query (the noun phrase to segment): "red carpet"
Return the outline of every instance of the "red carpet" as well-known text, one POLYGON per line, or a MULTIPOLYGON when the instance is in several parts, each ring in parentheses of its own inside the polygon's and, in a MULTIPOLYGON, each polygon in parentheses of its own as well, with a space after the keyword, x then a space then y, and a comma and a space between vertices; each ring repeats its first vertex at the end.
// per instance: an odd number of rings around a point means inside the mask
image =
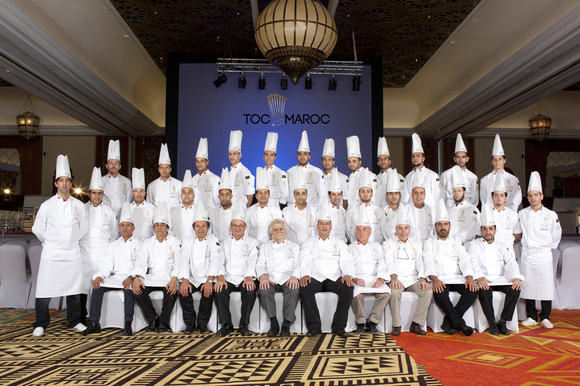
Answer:
POLYGON ((520 326, 520 332, 507 336, 493 336, 488 333, 474 333, 470 338, 459 333, 451 336, 444 333, 434 334, 430 332, 424 337, 409 333, 403 333, 398 337, 393 337, 399 345, 434 377, 446 385, 576 385, 580 384, 580 310, 569 310, 565 311, 553 311, 551 320, 556 328, 549 330, 539 327, 526 328, 520 326))

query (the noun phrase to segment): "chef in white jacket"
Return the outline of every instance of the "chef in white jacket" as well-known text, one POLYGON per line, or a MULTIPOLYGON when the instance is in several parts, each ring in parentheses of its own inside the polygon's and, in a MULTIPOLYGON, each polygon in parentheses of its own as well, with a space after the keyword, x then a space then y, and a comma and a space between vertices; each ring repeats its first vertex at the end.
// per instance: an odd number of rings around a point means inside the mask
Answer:
POLYGON ((246 218, 248 229, 248 234, 252 237, 258 240, 259 243, 264 243, 270 240, 269 227, 271 221, 277 218, 282 218, 282 213, 277 204, 272 204, 270 201, 270 187, 268 182, 266 169, 259 167, 256 170, 256 197, 258 202, 246 210, 246 218))
MULTIPOLYGON (((255 191, 254 187, 255 179, 249 170, 241 163, 242 153, 241 149, 242 145, 242 132, 238 130, 236 131, 231 131, 228 152, 228 157, 231 164, 230 171, 230 184, 232 192, 232 201, 235 205, 240 204, 246 207, 250 207, 252 202, 255 191)), ((219 189, 224 189, 221 185, 219 189)))
POLYGON ((120 140, 109 140, 108 153, 106 166, 108 173, 102 177, 102 183, 105 197, 110 204, 110 207, 114 210, 116 215, 119 216, 124 202, 132 202, 132 189, 131 180, 119 173, 121 168, 120 155, 120 140))
POLYGON ((153 228, 153 222, 156 210, 156 206, 150 203, 145 200, 146 193, 145 188, 145 180, 144 169, 133 168, 132 171, 133 193, 132 191, 133 201, 131 204, 132 215, 135 226, 134 237, 142 241, 151 237, 154 235, 153 228))
POLYGON ((423 242, 433 235, 435 234, 434 221, 435 209, 425 204, 426 192, 425 186, 419 174, 414 175, 414 181, 410 188, 412 199, 412 203, 406 206, 407 214, 411 228, 411 238, 419 240, 423 242))
POLYGON ((223 251, 222 260, 219 265, 217 281, 214 286, 216 303, 218 309, 219 321, 222 326, 217 332, 217 336, 226 336, 233 331, 233 325, 231 321, 230 302, 230 293, 238 290, 241 294, 241 315, 239 325, 239 331, 243 337, 250 335, 249 325, 250 317, 257 295, 257 291, 255 279, 256 271, 256 263, 258 255, 258 241, 252 237, 244 235, 247 226, 243 207, 238 207, 231 222, 232 236, 226 238, 223 243, 223 251))
POLYGON ((129 203, 124 203, 121 211, 119 229, 121 236, 109 244, 105 250, 97 270, 92 279, 92 290, 89 320, 92 322, 81 334, 86 335, 101 332, 100 319, 104 293, 113 290, 123 290, 124 322, 123 336, 132 336, 132 324, 134 313, 134 297, 132 289, 134 263, 141 248, 141 242, 133 236, 134 226, 129 203))
POLYGON ((184 333, 190 334, 197 327, 201 333, 209 333, 208 323, 211 316, 214 295, 213 283, 218 273, 220 263, 222 259, 222 250, 218 239, 213 235, 208 233, 210 226, 209 218, 202 202, 198 201, 196 205, 193 227, 195 234, 188 236, 182 240, 181 255, 181 264, 179 276, 181 283, 179 290, 180 303, 183 311, 183 317, 185 325, 184 333), (193 303, 192 292, 200 291, 201 296, 197 321, 193 303))
POLYGON ((507 198, 507 188, 504 179, 503 174, 498 174, 496 177, 492 193, 493 206, 492 211, 494 218, 497 232, 495 238, 500 241, 513 248, 515 242, 521 240, 522 232, 517 212, 511 209, 506 206, 507 198))
POLYGON ((322 177, 325 188, 321 192, 318 207, 322 205, 331 184, 331 178, 336 175, 341 188, 341 199, 340 206, 345 207, 347 202, 342 200, 346 198, 348 190, 348 177, 344 174, 338 171, 338 170, 335 166, 335 143, 333 138, 327 138, 324 143, 322 155, 322 166, 323 164, 322 177))
POLYGON ((133 288, 136 302, 141 309, 148 324, 145 332, 153 332, 157 329, 159 333, 167 332, 169 328, 170 316, 177 299, 178 283, 178 276, 180 264, 180 240, 169 234, 169 213, 166 202, 161 202, 156 211, 154 222, 154 236, 144 241, 139 252, 133 272, 134 279, 133 288), (150 299, 150 293, 155 291, 162 291, 163 295, 162 309, 158 321, 156 311, 150 299))
POLYGON ((322 177, 322 170, 314 166, 309 163, 311 156, 307 132, 303 130, 297 153, 298 164, 287 170, 288 182, 290 195, 288 199, 288 206, 295 204, 295 199, 292 193, 297 189, 304 185, 307 191, 307 201, 308 205, 318 209, 321 195, 327 195, 324 191, 324 181, 322 177), (302 179, 298 181, 294 177, 299 171, 302 175, 302 179))
POLYGON ((407 201, 402 199, 401 189, 406 189, 404 183, 401 183, 398 176, 397 169, 393 169, 387 176, 387 180, 385 189, 386 205, 383 207, 385 214, 381 228, 383 235, 386 240, 395 235, 398 215, 399 211, 406 211, 405 204, 407 201))
POLYGON ((459 238, 464 244, 475 239, 476 235, 480 235, 480 213, 478 209, 466 199, 466 183, 464 179, 464 173, 457 165, 452 168, 450 185, 452 186, 453 204, 447 207, 451 225, 450 235, 459 238))
POLYGON ((384 207, 388 205, 388 201, 386 196, 389 177, 394 177, 394 179, 397 183, 396 191, 400 193, 400 198, 404 204, 410 202, 410 195, 406 187, 404 177, 395 170, 397 169, 391 168, 391 164, 390 153, 388 147, 387 142, 385 137, 380 137, 377 146, 377 164, 380 168, 380 172, 377 176, 378 185, 379 189, 376 193, 376 204, 381 207, 384 207))
POLYGON ((161 145, 161 146, 158 164, 158 171, 161 176, 150 183, 147 188, 147 201, 157 207, 162 202, 167 202, 168 208, 170 210, 180 204, 180 194, 182 186, 182 182, 171 176, 172 167, 171 166, 171 161, 166 143, 161 145))
POLYGON ((275 165, 274 164, 277 154, 278 133, 273 132, 269 132, 266 139, 263 158, 265 162, 265 168, 267 175, 267 179, 270 190, 270 204, 277 205, 280 209, 280 205, 286 205, 289 198, 289 194, 288 178, 286 172, 275 165))
POLYGON ((116 212, 103 202, 104 193, 101 172, 100 168, 94 167, 89 186, 89 201, 85 204, 88 220, 88 230, 80 241, 81 252, 83 267, 83 280, 84 292, 81 296, 81 323, 85 324, 87 312, 86 305, 88 295, 92 287, 93 277, 98 268, 104 252, 111 241, 116 239, 118 235, 118 225, 116 212))
POLYGON ((270 328, 266 335, 271 337, 276 336, 279 331, 281 336, 290 336, 290 325, 296 321, 296 309, 299 298, 299 287, 301 256, 301 249, 298 244, 286 239, 286 224, 285 220, 278 218, 270 222, 270 232, 272 240, 260 245, 256 268, 256 275, 259 280, 258 296, 270 320, 270 328), (275 292, 283 292, 283 323, 280 329, 276 313, 275 292))
POLYGON ((482 205, 485 204, 492 205, 492 199, 491 195, 496 177, 499 174, 503 174, 507 192, 507 199, 506 206, 514 211, 518 211, 518 208, 522 201, 522 196, 520 184, 518 178, 505 171, 506 158, 499 134, 496 134, 495 139, 493 144, 491 160, 493 167, 493 171, 480 179, 480 197, 482 205))
POLYGON ((33 336, 42 336, 50 321, 49 306, 50 298, 67 296, 67 328, 82 331, 87 328, 80 322, 81 311, 80 302, 80 295, 83 291, 83 275, 81 254, 79 242, 88 229, 88 222, 85 204, 70 195, 70 191, 72 184, 72 177, 67 156, 59 155, 56 162, 55 183, 57 194, 41 204, 36 216, 32 231, 42 244, 42 250, 35 297, 36 321, 33 325, 34 329, 33 336))
POLYGON ((371 201, 374 195, 373 186, 376 186, 372 181, 371 173, 364 168, 358 180, 359 187, 358 191, 359 203, 350 207, 347 211, 346 223, 347 237, 352 244, 357 240, 356 231, 356 223, 362 210, 366 211, 372 231, 371 236, 371 241, 382 243, 384 239, 381 227, 385 220, 386 215, 383 208, 376 205, 371 201))
POLYGON ((245 211, 245 203, 242 202, 234 203, 232 196, 233 188, 231 184, 230 174, 227 168, 224 168, 221 175, 219 196, 220 204, 211 211, 209 215, 211 224, 211 228, 210 230, 218 239, 221 242, 231 235, 231 223, 236 208, 240 207, 245 211))
MULTIPOLYGON (((196 197, 194 185, 190 170, 185 170, 180 197, 181 199, 181 204, 171 209, 170 214, 170 227, 175 237, 181 241, 187 237, 193 235, 193 223, 195 208, 195 201, 199 199, 196 197)), ((207 205, 201 200, 205 207, 207 205)))
POLYGON ((411 228, 406 211, 402 210, 397 213, 396 228, 396 235, 389 238, 383 244, 386 264, 390 278, 391 298, 389 303, 392 317, 392 328, 391 335, 398 336, 401 332, 401 299, 403 291, 412 291, 418 296, 418 300, 409 331, 419 335, 426 335, 426 331, 421 328, 425 323, 427 314, 433 295, 432 286, 427 281, 427 272, 433 268, 426 264, 422 252, 423 247, 421 241, 410 238, 411 228))
POLYGON ((340 181, 339 174, 333 173, 326 183, 327 183, 328 199, 330 200, 330 209, 331 219, 333 226, 331 232, 331 236, 341 240, 346 243, 347 242, 346 231, 346 211, 343 204, 343 187, 340 181))
POLYGON ((377 327, 381 320, 390 298, 390 293, 389 286, 385 283, 389 280, 382 245, 372 240, 372 228, 366 211, 360 210, 356 225, 356 241, 349 245, 349 249, 354 259, 354 275, 353 279, 354 285, 353 298, 351 306, 355 316, 356 334, 365 334, 365 326, 373 334, 381 333, 377 327), (365 317, 364 305, 366 296, 371 296, 375 298, 372 309, 367 320, 365 317))
POLYGON ((521 273, 526 279, 522 284, 521 298, 526 299, 526 313, 528 318, 521 323, 524 327, 538 325, 538 311, 535 304, 536 300, 541 300, 540 325, 545 328, 554 328, 549 318, 554 297, 554 275, 551 250, 557 248, 561 239, 562 231, 557 214, 542 205, 543 194, 540 174, 535 171, 531 173, 527 192, 527 196, 530 206, 518 212, 522 233, 521 244, 522 248, 521 261, 521 273))
MULTIPOLYGON (((365 169, 369 174, 373 192, 380 192, 377 176, 367 169, 362 167, 362 156, 360 148, 360 142, 358 136, 351 136, 346 138, 347 146, 347 164, 351 173, 348 178, 347 183, 347 191, 345 199, 347 200, 348 207, 347 210, 354 207, 360 203, 359 188, 360 185, 359 180, 362 176, 365 169)), ((373 195, 372 202, 376 205, 382 201, 382 199, 373 195)))
POLYGON ((303 175, 300 170, 295 169, 293 179, 293 191, 294 203, 287 206, 282 212, 283 216, 287 223, 287 235, 288 239, 301 245, 310 237, 316 235, 316 223, 318 216, 318 210, 315 205, 308 204, 308 190, 303 175))
MULTIPOLYGON (((207 138, 200 138, 195 158, 197 173, 192 178, 193 187, 197 192, 198 197, 203 203, 206 211, 210 211, 219 204, 219 186, 220 178, 208 169, 209 160, 208 149, 208 143, 207 138)), ((183 183, 185 186, 185 176, 183 183)))
POLYGON ((425 167, 424 163, 425 161, 424 151, 422 145, 420 137, 415 132, 412 136, 412 148, 411 161, 414 169, 405 176, 405 183, 407 187, 407 191, 411 192, 416 184, 414 179, 419 178, 425 190, 425 204, 434 210, 438 201, 445 198, 445 193, 441 185, 439 175, 433 171, 425 167))
POLYGON ((472 264, 475 272, 474 277, 477 281, 479 289, 479 300, 485 316, 489 323, 489 334, 498 336, 500 332, 504 335, 510 335, 505 321, 511 321, 520 295, 521 283, 524 279, 520 272, 512 247, 495 239, 496 231, 494 216, 490 207, 484 204, 482 213, 481 228, 482 238, 470 243, 469 252, 472 257, 472 264), (501 291, 506 295, 501 317, 497 323, 493 306, 492 291, 501 291))
POLYGON ((461 331, 464 335, 469 336, 473 334, 474 328, 466 325, 463 316, 477 298, 477 284, 473 279, 474 271, 472 267, 472 258, 458 238, 449 235, 450 223, 444 200, 440 199, 436 209, 436 234, 425 241, 423 245, 423 256, 427 266, 434 267, 427 273, 433 284, 433 300, 445 314, 445 318, 441 327, 446 333, 453 335, 455 330, 461 331), (461 296, 459 302, 454 306, 449 297, 449 291, 458 292, 461 296))
MULTIPOLYGON (((469 160, 467 149, 460 133, 458 133, 456 138, 454 154, 453 158, 455 163, 460 169, 465 183, 466 193, 466 201, 477 207, 479 203, 479 190, 478 177, 472 172, 466 168, 466 164, 469 160)), ((453 190, 452 171, 453 167, 441 173, 441 183, 445 193, 445 198, 447 207, 454 205, 453 190)))

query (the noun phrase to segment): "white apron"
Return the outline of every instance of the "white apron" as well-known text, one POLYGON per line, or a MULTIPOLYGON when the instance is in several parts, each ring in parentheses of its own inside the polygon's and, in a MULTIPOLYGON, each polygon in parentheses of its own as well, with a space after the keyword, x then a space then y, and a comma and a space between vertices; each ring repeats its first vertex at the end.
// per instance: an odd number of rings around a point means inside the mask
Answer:
POLYGON ((549 300, 554 300, 554 276, 551 250, 531 253, 523 248, 521 258, 521 273, 526 279, 522 284, 522 288, 520 297, 524 299, 549 300))

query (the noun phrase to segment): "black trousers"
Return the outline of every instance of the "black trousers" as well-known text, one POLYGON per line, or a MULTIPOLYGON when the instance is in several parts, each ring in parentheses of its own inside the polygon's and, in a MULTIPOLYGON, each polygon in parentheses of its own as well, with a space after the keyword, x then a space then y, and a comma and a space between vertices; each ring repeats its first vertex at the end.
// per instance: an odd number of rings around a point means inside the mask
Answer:
POLYGON ((460 330, 467 325, 462 317, 464 314, 475 301, 477 299, 478 291, 473 292, 466 288, 464 284, 453 284, 451 285, 446 285, 442 293, 437 293, 433 292, 433 298, 436 303, 445 314, 444 324, 450 324, 453 329, 460 330), (449 297, 449 292, 451 291, 458 292, 461 296, 456 306, 454 306, 449 297))
POLYGON ((353 291, 354 287, 350 287, 343 283, 340 278, 335 281, 327 279, 321 282, 311 277, 311 281, 306 287, 300 287, 300 296, 305 315, 308 330, 321 329, 321 319, 315 296, 319 292, 332 292, 338 295, 338 299, 337 308, 334 314, 331 329, 343 329, 347 326, 348 314, 353 298, 353 291))
POLYGON ((149 295, 151 292, 158 291, 163 291, 162 311, 159 317, 159 322, 169 326, 171 313, 177 299, 177 293, 170 296, 165 287, 144 287, 142 291, 141 295, 135 295, 135 299, 142 311, 147 322, 150 323, 156 319, 157 315, 149 295))
MULTIPOLYGON (((549 320, 549 317, 551 313, 552 305, 552 300, 541 300, 541 311, 539 315, 540 321, 547 319, 549 320)), ((536 300, 526 299, 526 312, 527 316, 537 321, 538 319, 538 311, 536 307, 536 300)))
POLYGON ((86 321, 88 313, 87 307, 86 307, 88 299, 88 295, 86 294, 80 294, 80 302, 81 312, 80 319, 81 323, 86 325, 86 321))
MULTIPOLYGON (((219 292, 215 292, 215 298, 218 311, 219 323, 224 324, 231 323, 230 302, 230 292, 237 291, 241 292, 241 311, 240 326, 249 324, 250 316, 252 310, 256 299, 257 294, 256 290, 250 291, 246 290, 243 286, 243 283, 236 287, 233 283, 226 282, 226 287, 219 292)), ((255 288, 259 288, 257 284, 255 288)))
MULTIPOLYGON (((34 328, 39 327, 47 328, 50 322, 49 304, 52 298, 36 298, 35 300, 36 322, 32 324, 34 328)), ((80 302, 80 294, 75 295, 70 295, 66 297, 67 307, 67 324, 68 328, 72 328, 80 323, 80 315, 81 311, 80 302)))
POLYGON ((199 314, 197 318, 197 327, 203 326, 207 327, 212 311, 212 305, 214 298, 214 292, 208 297, 204 296, 201 285, 197 287, 190 283, 191 292, 185 298, 179 293, 179 298, 183 313, 184 323, 188 326, 196 326, 196 314, 194 308, 192 294, 199 290, 201 294, 199 309, 199 314))
POLYGON ((495 314, 493 304, 492 291, 498 291, 506 294, 505 301, 502 312, 501 318, 507 321, 511 320, 520 295, 520 290, 514 290, 511 285, 505 285, 501 286, 490 286, 488 290, 479 289, 479 300, 485 316, 489 323, 495 322, 495 314))
POLYGON ((125 300, 124 305, 124 322, 132 322, 134 314, 134 306, 135 302, 134 297, 132 290, 127 290, 116 288, 102 287, 93 290, 91 297, 90 313, 89 320, 93 323, 99 323, 101 315, 102 305, 104 293, 111 291, 123 291, 125 300))

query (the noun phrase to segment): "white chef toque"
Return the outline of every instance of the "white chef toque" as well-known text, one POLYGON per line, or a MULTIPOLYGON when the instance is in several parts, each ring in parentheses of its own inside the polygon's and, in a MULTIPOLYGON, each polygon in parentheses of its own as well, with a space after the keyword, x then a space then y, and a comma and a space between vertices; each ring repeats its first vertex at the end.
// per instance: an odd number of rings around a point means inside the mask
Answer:
POLYGON ((444 200, 440 199, 438 203, 437 203, 435 219, 435 223, 445 221, 450 221, 450 218, 447 211, 444 200))
POLYGON ((411 152, 412 154, 417 153, 423 153, 424 155, 424 151, 422 145, 421 139, 418 134, 414 133, 412 135, 412 148, 411 152))
POLYGON ((188 169, 187 169, 184 174, 183 180, 182 183, 182 189, 185 188, 189 188, 194 189, 194 186, 191 171, 188 169))
POLYGON ((425 185, 420 173, 414 173, 413 180, 412 179, 411 193, 414 188, 419 187, 426 189, 425 185))
POLYGON ((537 191, 541 193, 539 194, 543 194, 541 179, 540 175, 537 171, 533 171, 530 175, 529 183, 527 191, 528 193, 531 191, 537 191))
POLYGON ((324 143, 322 155, 322 157, 327 156, 331 156, 334 160, 335 156, 335 143, 333 139, 331 138, 327 138, 324 143))
POLYGON ((107 160, 115 159, 120 161, 120 141, 118 140, 110 140, 109 142, 108 149, 108 153, 107 160))
POLYGON ((195 158, 204 158, 209 161, 208 150, 208 142, 207 138, 200 138, 195 158))
POLYGON ((505 154, 504 150, 502 146, 501 140, 499 134, 496 134, 495 137, 492 150, 492 156, 499 155, 505 156, 505 154))
POLYGON ((310 150, 307 132, 305 129, 302 133, 301 140, 297 151, 302 152, 310 152, 310 150))
POLYGON ((463 187, 465 188, 466 186, 463 176, 463 172, 461 168, 457 165, 455 165, 452 169, 452 188, 463 187))
POLYGON ((239 220, 244 221, 245 224, 246 222, 246 220, 245 211, 242 205, 237 205, 234 209, 234 214, 232 220, 239 220))
POLYGON ((492 193, 496 191, 502 191, 506 193, 507 193, 507 189, 504 176, 503 173, 497 173, 495 177, 494 185, 493 186, 492 193))
POLYGON ((144 169, 142 168, 132 168, 132 186, 133 190, 140 188, 146 189, 145 188, 145 180, 144 169))
POLYGON ((277 151, 278 133, 272 132, 268 132, 265 144, 264 151, 271 151, 275 153, 277 153, 277 151))
POLYGON ((401 225, 411 225, 408 217, 407 210, 405 204, 400 204, 397 213, 397 217, 396 226, 401 225))
POLYGON ((292 179, 294 191, 298 189, 307 189, 307 187, 305 181, 303 172, 301 168, 295 168, 293 171, 292 179))
POLYGON ((390 155, 386 139, 385 137, 380 137, 378 141, 377 150, 377 157, 381 155, 386 155, 390 157, 390 155))
POLYGON ((369 173, 368 169, 362 168, 358 183, 358 188, 359 190, 364 187, 368 187, 372 189, 373 188, 371 180, 370 171, 369 173))
POLYGON ((72 179, 72 175, 70 169, 68 158, 68 156, 64 155, 58 155, 56 162, 55 181, 59 179, 57 178, 63 177, 67 177, 72 179))
POLYGON ((360 145, 360 144, 358 136, 351 136, 346 138, 347 144, 347 158, 354 157, 362 158, 361 154, 360 145))
POLYGON ((490 205, 484 205, 486 204, 482 205, 481 218, 481 226, 489 226, 496 225, 495 222, 494 216, 490 205))
POLYGON ((399 177, 397 171, 397 169, 391 169, 391 171, 387 174, 386 193, 393 192, 399 192, 400 194, 400 182, 399 177))
POLYGON ((168 150, 167 145, 168 144, 162 144, 161 147, 158 164, 160 165, 165 164, 171 165, 171 161, 168 150))
POLYGON ((329 185, 327 191, 332 192, 342 192, 342 188, 337 171, 333 171, 330 177, 330 180, 329 185))
POLYGON ((231 151, 237 151, 241 154, 242 138, 243 135, 241 130, 235 130, 230 132, 230 137, 228 150, 231 151))
POLYGON ((129 222, 133 224, 134 224, 134 222, 132 216, 132 212, 130 204, 128 202, 124 202, 122 207, 121 214, 119 220, 119 224, 120 224, 124 222, 129 222))
POLYGON ((269 190, 270 188, 269 186, 267 173, 265 168, 260 167, 256 167, 256 190, 262 189, 266 189, 269 190))
POLYGON ((356 226, 371 226, 370 223, 367 213, 365 208, 361 207, 359 213, 358 220, 357 218, 356 226))
POLYGON ((162 201, 156 208, 154 219, 154 224, 157 223, 163 223, 167 225, 169 225, 169 212, 167 207, 167 203, 166 201, 162 201))
POLYGON ((104 189, 102 181, 101 169, 96 167, 94 167, 92 173, 90 182, 89 187, 89 191, 94 190, 101 190, 103 191, 104 189))
POLYGON ((226 189, 233 191, 232 188, 231 184, 230 175, 228 168, 223 168, 222 170, 219 188, 219 190, 226 189))
POLYGON ((193 222, 194 223, 198 221, 209 221, 209 217, 207 213, 203 204, 202 200, 198 200, 196 204, 194 215, 193 222))
POLYGON ((327 221, 325 220, 331 220, 330 204, 328 196, 326 196, 321 206, 318 217, 318 221, 319 220, 327 221))
POLYGON ((455 154, 458 152, 463 152, 467 153, 467 149, 460 133, 458 133, 456 139, 454 155, 455 154))

